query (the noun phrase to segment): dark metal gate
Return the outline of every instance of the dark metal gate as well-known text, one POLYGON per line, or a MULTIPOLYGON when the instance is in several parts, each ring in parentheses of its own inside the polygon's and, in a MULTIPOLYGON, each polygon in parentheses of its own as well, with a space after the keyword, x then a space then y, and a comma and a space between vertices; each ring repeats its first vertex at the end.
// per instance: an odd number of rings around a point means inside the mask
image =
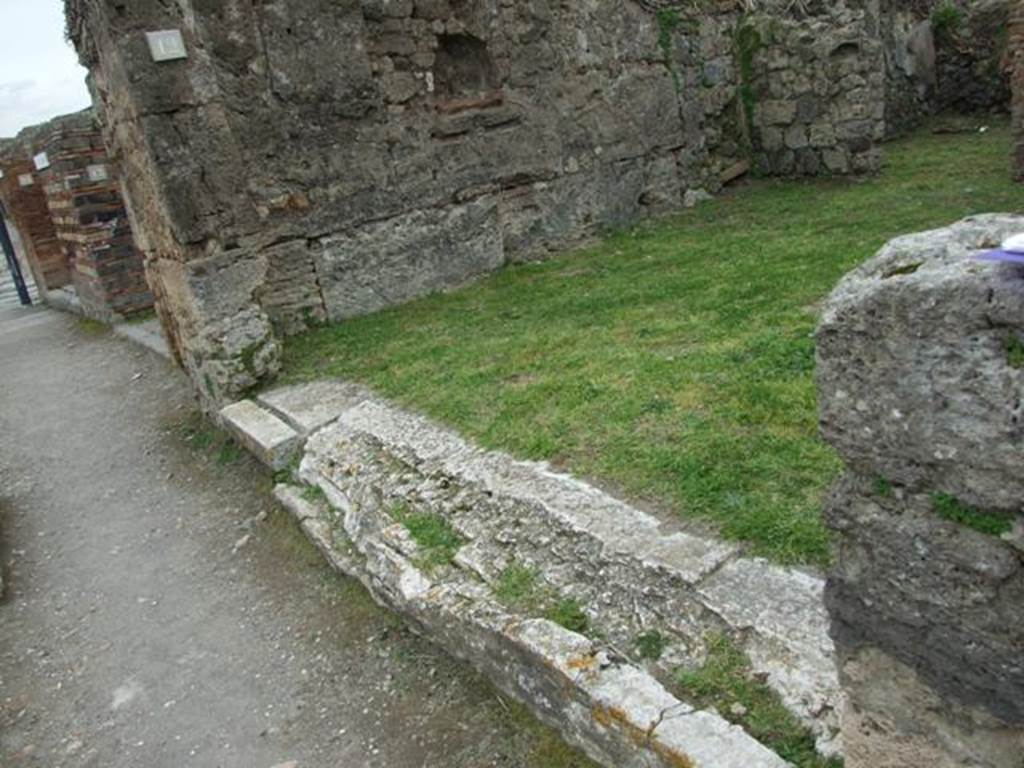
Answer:
POLYGON ((12 277, 20 302, 24 306, 30 306, 32 303, 30 295, 22 273, 21 268, 16 256, 6 223, 5 212, 1 203, 0 205, 0 246, 3 250, 8 270, 12 277))

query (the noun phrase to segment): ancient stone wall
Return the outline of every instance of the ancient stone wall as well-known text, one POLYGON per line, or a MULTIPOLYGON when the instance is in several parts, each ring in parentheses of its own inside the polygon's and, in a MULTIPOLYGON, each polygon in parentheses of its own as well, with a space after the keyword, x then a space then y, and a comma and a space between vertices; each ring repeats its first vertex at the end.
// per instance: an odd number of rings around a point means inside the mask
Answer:
POLYGON ((1013 135, 1012 169, 1016 180, 1024 181, 1024 2, 1017 1, 1011 18, 1008 34, 1008 54, 1007 67, 1012 73, 1013 111, 1012 113, 1013 135))
POLYGON ((1008 42, 1007 23, 1014 0, 979 0, 958 6, 959 16, 950 16, 951 21, 936 29, 937 46, 937 79, 936 110, 962 113, 995 112, 1005 113, 1010 101, 1009 77, 1004 62, 1008 42))
POLYGON ((886 21, 881 30, 886 63, 886 129, 889 136, 899 135, 918 126, 928 117, 937 113, 951 113, 980 116, 986 113, 1006 113, 1010 102, 1009 74, 1005 62, 1008 41, 1007 28, 1010 10, 1016 0, 882 0, 882 14, 886 21))
POLYGON ((40 174, 51 218, 71 269, 71 276, 77 298, 84 313, 92 318, 108 322, 151 310, 153 297, 146 283, 141 253, 137 250, 116 176, 116 169, 109 161, 102 137, 93 115, 86 113, 74 122, 66 122, 56 127, 38 146, 46 154, 48 166, 40 174))
POLYGON ((450 287, 514 260, 534 257, 582 236, 692 201, 752 168, 775 174, 845 173, 877 167, 876 141, 885 133, 878 0, 802 3, 807 12, 791 13, 792 3, 775 0, 754 4, 681 5, 614 0, 586 3, 413 0, 265 2, 76 2, 68 3, 70 31, 91 74, 108 144, 124 168, 132 210, 162 319, 182 360, 205 395, 216 400, 237 394, 276 370, 280 337, 326 319, 339 320, 450 287), (185 57, 154 62, 145 33, 180 29, 185 57))
POLYGON ((1022 401, 1024 386, 1024 274, 1019 266, 979 261, 973 255, 1024 229, 1024 216, 992 216, 970 218, 950 228, 900 238, 887 245, 878 256, 845 278, 829 300, 818 334, 821 423, 824 437, 837 448, 848 468, 826 505, 826 521, 836 534, 839 560, 825 590, 847 703, 842 724, 847 768, 926 765, 941 768, 1019 768, 1024 749, 1024 500, 1022 401))

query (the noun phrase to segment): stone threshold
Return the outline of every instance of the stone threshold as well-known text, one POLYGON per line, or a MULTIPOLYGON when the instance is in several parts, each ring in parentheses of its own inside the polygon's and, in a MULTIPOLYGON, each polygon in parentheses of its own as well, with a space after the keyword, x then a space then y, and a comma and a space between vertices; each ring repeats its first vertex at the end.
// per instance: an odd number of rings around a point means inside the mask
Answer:
POLYGON ((221 423, 266 465, 278 470, 296 466, 304 488, 282 484, 275 492, 336 569, 360 580, 378 600, 398 612, 449 652, 468 661, 598 761, 608 766, 782 766, 785 761, 713 711, 699 711, 675 698, 663 685, 676 667, 700 665, 710 638, 725 633, 745 649, 754 670, 813 733, 823 755, 839 754, 838 717, 840 696, 820 577, 744 556, 736 545, 683 532, 666 532, 655 518, 576 478, 475 446, 448 429, 385 402, 357 384, 326 381, 277 389, 222 410, 221 423), (503 573, 512 565, 530 571, 545 590, 581 605, 597 639, 593 640, 504 604, 497 598, 503 573), (461 542, 450 563, 429 566, 398 516, 396 510, 444 520, 461 542), (658 661, 642 661, 634 649, 638 636, 656 631, 667 647, 658 661))

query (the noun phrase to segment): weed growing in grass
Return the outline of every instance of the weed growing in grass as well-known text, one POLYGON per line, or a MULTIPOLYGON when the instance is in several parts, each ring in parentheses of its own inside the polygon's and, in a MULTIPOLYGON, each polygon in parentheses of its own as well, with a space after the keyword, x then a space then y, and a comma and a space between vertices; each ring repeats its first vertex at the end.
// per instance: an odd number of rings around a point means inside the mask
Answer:
POLYGON ((327 376, 358 380, 457 429, 485 445, 599 479, 684 518, 712 521, 726 538, 748 542, 751 550, 779 562, 828 564, 831 544, 820 515, 822 496, 842 468, 837 454, 819 439, 812 335, 821 303, 843 275, 866 260, 891 237, 946 225, 967 215, 994 210, 1021 211, 1020 191, 1005 173, 1010 131, 997 121, 986 134, 921 134, 887 144, 884 172, 858 180, 757 181, 680 215, 610 236, 597 245, 539 264, 512 266, 474 285, 294 337, 286 346, 284 380, 294 382, 327 376))
POLYGON ((947 494, 937 493, 932 496, 933 508, 937 514, 946 519, 980 532, 996 536, 1008 533, 1012 530, 1012 524, 1009 518, 1003 515, 985 512, 963 503, 959 499, 947 494))
POLYGON ((656 630, 651 630, 638 636, 635 641, 635 646, 640 657, 647 660, 655 661, 659 660, 668 644, 667 640, 661 633, 656 630))
POLYGON ((451 564, 455 555, 464 543, 448 522, 438 514, 411 511, 404 503, 396 503, 391 510, 391 516, 404 526, 420 549, 416 563, 429 571, 438 567, 451 564))
POLYGON ((216 454, 215 461, 220 466, 225 466, 239 461, 244 455, 243 449, 236 443, 233 440, 227 439, 221 445, 216 454))
POLYGON ((194 413, 181 423, 180 428, 182 437, 196 449, 204 451, 211 447, 218 437, 218 431, 200 413, 194 413))
POLYGON ((837 759, 825 759, 816 752, 814 736, 784 706, 776 693, 754 677, 748 657, 725 635, 710 638, 708 659, 698 670, 678 670, 676 680, 685 699, 700 707, 715 707, 723 717, 741 726, 754 737, 799 768, 841 768, 842 762, 837 759))
POLYGON ((79 329, 87 336, 98 336, 103 335, 110 331, 109 326, 105 324, 87 317, 79 317, 77 320, 79 329))

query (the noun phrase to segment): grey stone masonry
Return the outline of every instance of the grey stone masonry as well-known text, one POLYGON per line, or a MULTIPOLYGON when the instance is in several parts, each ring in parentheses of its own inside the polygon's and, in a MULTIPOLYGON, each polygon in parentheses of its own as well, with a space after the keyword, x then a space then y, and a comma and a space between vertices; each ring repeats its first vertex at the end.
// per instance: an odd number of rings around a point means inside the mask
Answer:
MULTIPOLYGON (((587 484, 541 465, 482 450, 426 419, 391 406, 359 386, 338 382, 318 382, 264 393, 257 403, 307 436, 301 466, 302 479, 322 490, 334 511, 324 511, 323 523, 352 543, 357 560, 372 551, 416 562, 415 546, 393 516, 396 509, 443 519, 461 540, 451 567, 425 577, 492 603, 504 570, 513 565, 531 570, 540 588, 577 601, 602 635, 605 652, 643 664, 654 677, 668 684, 676 667, 697 667, 705 657, 708 639, 723 634, 733 637, 750 658, 755 672, 775 690, 790 710, 813 732, 823 754, 837 754, 839 694, 820 577, 741 556, 737 546, 668 528, 652 517, 587 484), (636 639, 653 630, 666 640, 661 660, 647 663, 636 657, 636 639)), ((407 616, 405 604, 388 596, 391 588, 371 578, 369 588, 407 616)), ((507 677, 508 671, 492 670, 485 658, 456 646, 455 651, 486 671, 507 677)), ((448 648, 449 637, 435 638, 448 648)), ((557 724, 565 730, 564 712, 557 724)), ((726 761, 698 765, 730 765, 726 761)))
POLYGON ((976 254, 1024 228, 1023 216, 989 215, 970 218, 947 228, 898 238, 840 283, 827 305, 818 334, 818 371, 822 432, 846 461, 847 474, 834 488, 826 507, 826 520, 837 536, 838 562, 828 581, 826 596, 846 700, 842 723, 847 768, 918 766, 1020 768, 1024 747, 1024 426, 1021 421, 1024 392, 1024 266, 975 259, 976 254))
POLYGON ((218 3, 151 0, 67 0, 70 34, 92 76, 94 96, 111 150, 123 167, 133 221, 169 341, 207 403, 230 401, 278 371, 282 337, 456 286, 512 262, 538 258, 600 232, 704 198, 750 170, 789 177, 877 170, 885 127, 885 49, 878 30, 892 26, 880 0, 717 2, 655 5, 627 0, 576 2, 317 0, 218 3), (180 30, 186 57, 154 62, 145 37, 153 30, 180 30))

